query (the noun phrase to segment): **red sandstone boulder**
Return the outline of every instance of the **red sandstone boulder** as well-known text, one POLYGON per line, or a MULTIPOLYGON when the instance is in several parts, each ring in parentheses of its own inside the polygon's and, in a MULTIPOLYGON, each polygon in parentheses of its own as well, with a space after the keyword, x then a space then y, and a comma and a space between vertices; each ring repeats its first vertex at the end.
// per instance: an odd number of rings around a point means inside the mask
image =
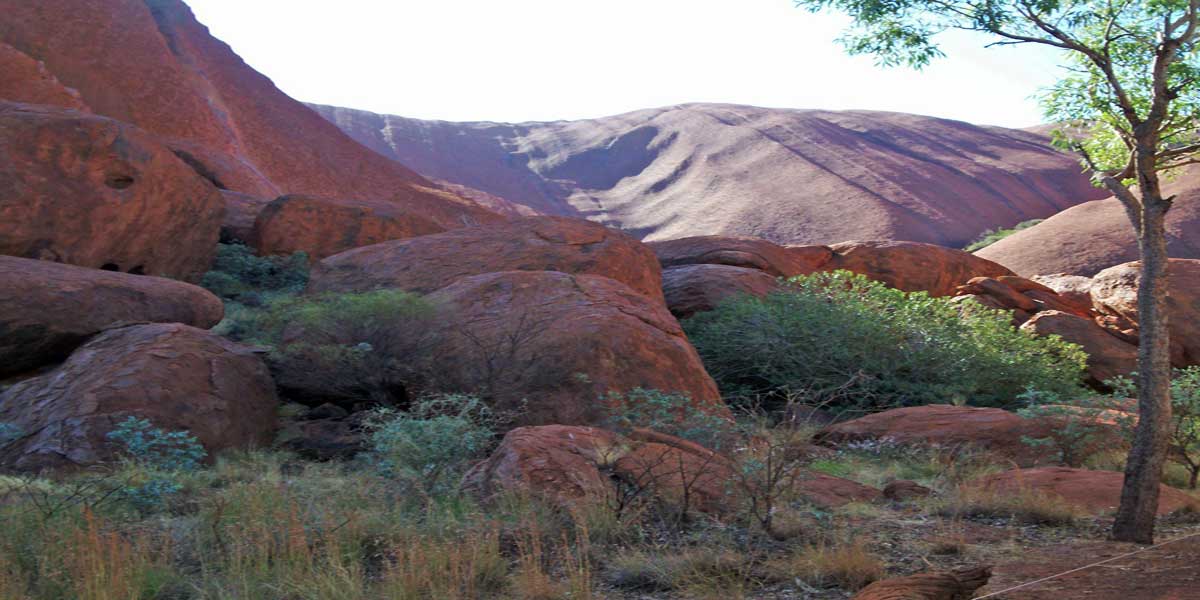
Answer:
MULTIPOLYGON (((1060 498, 1077 509, 1090 515, 1099 515, 1113 512, 1119 506, 1124 474, 1116 471, 1097 471, 1060 467, 1042 467, 1031 469, 1018 469, 985 476, 970 483, 971 488, 1006 493, 1024 491, 1038 493, 1060 498)), ((1160 484, 1160 495, 1157 514, 1162 515, 1171 513, 1181 509, 1197 506, 1197 500, 1182 491, 1160 484)))
POLYGON ((933 494, 933 490, 910 480, 897 480, 887 483, 882 491, 882 496, 886 499, 899 502, 903 502, 918 498, 922 498, 927 497, 933 494))
POLYGON ((271 199, 225 190, 219 190, 224 201, 225 211, 220 231, 220 240, 225 243, 237 242, 247 244, 252 240, 254 225, 259 214, 272 201, 271 199))
POLYGON ((418 213, 405 209, 402 205, 385 201, 370 201, 318 198, 289 194, 276 199, 265 206, 257 215, 249 241, 262 255, 289 254, 299 251, 306 252, 312 262, 348 250, 387 241, 443 232, 444 228, 418 213))
POLYGON ((610 468, 625 451, 626 440, 613 432, 592 427, 548 425, 536 427, 521 427, 508 432, 499 446, 488 459, 476 465, 464 476, 463 487, 485 498, 503 491, 531 492, 555 501, 564 502, 606 499, 612 491, 612 481, 600 470, 610 468))
POLYGON ((1057 335, 1069 342, 1079 344, 1088 355, 1088 372, 1090 383, 1096 385, 1118 376, 1128 375, 1137 368, 1137 346, 1129 343, 1115 336, 1091 319, 1058 311, 1045 311, 1035 315, 1020 328, 1041 335, 1057 335))
POLYGON ((53 107, 0 103, 0 182, 0 254, 48 260, 92 267, 196 281, 208 269, 214 254, 223 212, 218 191, 147 133, 132 126, 108 119, 53 107))
POLYGON ((223 317, 223 306, 220 300, 205 289, 170 279, 126 274, 9 256, 0 256, 0 378, 21 373, 64 359, 91 336, 116 325, 138 322, 176 322, 206 329, 216 325, 223 317))
MULTIPOLYGON (((1169 267, 1168 303, 1170 335, 1172 346, 1172 362, 1178 367, 1200 364, 1200 259, 1171 259, 1169 267)), ((1131 262, 1106 269, 1096 275, 1090 291, 1096 309, 1103 313, 1120 317, 1136 324, 1138 320, 1137 291, 1140 279, 1140 262, 1131 262)))
POLYGON ((815 434, 814 443, 834 447, 856 442, 878 441, 903 445, 934 445, 948 449, 973 448, 984 450, 1024 464, 1034 464, 1043 460, 1045 452, 1031 447, 1021 440, 1025 437, 1038 439, 1048 437, 1055 427, 1053 421, 1042 419, 1026 419, 1014 413, 994 408, 980 408, 946 405, 928 405, 888 410, 830 426, 815 434))
POLYGON ((763 297, 778 289, 780 284, 776 278, 760 270, 733 266, 712 264, 699 264, 671 267, 663 271, 663 291, 668 308, 677 318, 682 319, 699 312, 709 311, 730 297, 738 295, 748 295, 763 297))
POLYGON ((910 292, 924 291, 933 296, 954 296, 957 287, 976 277, 994 277, 1015 275, 1010 270, 998 264, 959 250, 924 243, 895 241, 851 241, 831 246, 833 257, 821 267, 822 271, 847 270, 864 275, 894 288, 910 292))
POLYGON ((873 583, 860 591, 850 600, 969 600, 974 597, 977 590, 988 584, 992 574, 991 566, 961 568, 947 572, 920 573, 910 576, 887 579, 873 583))
POLYGON ((179 324, 148 324, 109 329, 76 350, 64 364, 48 374, 22 381, 0 392, 0 421, 15 424, 23 436, 0 449, 0 467, 31 471, 47 468, 84 466, 114 460, 116 450, 104 436, 130 415, 145 418, 163 430, 188 430, 212 453, 229 448, 243 448, 269 442, 275 423, 276 401, 274 387, 265 365, 253 351, 209 332, 179 324))
POLYGON ((879 490, 858 483, 850 480, 813 471, 804 471, 797 479, 793 488, 794 492, 801 498, 813 504, 828 508, 840 507, 853 502, 872 502, 880 498, 881 494, 879 490))
POLYGON ((520 421, 525 424, 590 424, 604 418, 600 399, 611 392, 625 392, 638 387, 687 394, 699 408, 718 414, 729 414, 717 389, 679 325, 662 304, 611 278, 549 271, 510 271, 466 277, 426 297, 447 312, 436 354, 439 358, 441 384, 447 389, 480 392, 503 410, 520 409, 520 421))
POLYGON ((0 99, 23 103, 55 105, 87 112, 88 108, 79 96, 78 92, 65 86, 47 70, 43 63, 0 41, 0 99))
POLYGON ((432 292, 465 277, 501 271, 550 271, 603 276, 623 283, 661 304, 663 295, 660 269, 652 252, 643 244, 625 233, 589 221, 562 217, 528 217, 495 226, 459 229, 439 234, 372 245, 331 256, 314 266, 309 285, 309 292, 338 292, 361 291, 384 287, 394 287, 420 293, 432 292))
POLYGON ((749 237, 730 237, 713 235, 692 237, 648 243, 664 268, 686 265, 711 264, 757 269, 776 277, 789 277, 810 274, 820 269, 832 257, 832 252, 825 246, 784 247, 762 239, 749 237))
POLYGON ((1092 311, 1093 306, 1090 292, 1093 282, 1090 277, 1057 273, 1059 274, 1041 275, 1035 276, 1033 280, 1043 284, 1057 293, 1061 301, 1071 306, 1073 312, 1080 315, 1092 311))

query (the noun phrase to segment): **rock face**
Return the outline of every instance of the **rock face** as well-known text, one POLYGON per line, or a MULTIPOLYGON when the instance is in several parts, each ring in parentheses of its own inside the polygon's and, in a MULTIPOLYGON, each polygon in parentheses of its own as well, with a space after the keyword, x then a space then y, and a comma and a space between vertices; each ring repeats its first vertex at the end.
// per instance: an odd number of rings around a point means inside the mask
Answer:
POLYGON ((109 119, 53 107, 0 103, 0 181, 0 254, 55 261, 90 267, 196 281, 211 264, 222 218, 222 202, 217 190, 151 136, 137 128, 109 119))
MULTIPOLYGON (((987 476, 974 481, 970 485, 975 488, 1001 492, 1031 491, 1060 498, 1077 509, 1093 516, 1114 512, 1119 505, 1124 473, 1113 471, 1097 471, 1059 467, 1044 467, 1032 469, 1017 469, 987 476)), ((1197 501, 1184 492, 1161 484, 1157 514, 1162 515, 1171 513, 1184 508, 1196 506, 1197 501)))
POLYGON ((584 220, 559 217, 528 217, 514 220, 503 225, 459 229, 440 234, 377 244, 332 256, 315 265, 310 280, 309 292, 343 292, 368 290, 383 287, 394 287, 420 293, 432 292, 467 276, 509 270, 546 271, 603 276, 624 283, 643 295, 662 302, 662 286, 660 269, 651 250, 627 234, 584 220))
POLYGON ((62 366, 45 375, 24 380, 0 392, 0 420, 16 425, 24 435, 0 450, 0 467, 29 471, 62 467, 78 467, 113 460, 116 451, 104 436, 128 416, 144 417, 163 430, 190 430, 210 453, 230 448, 241 448, 268 442, 274 427, 276 401, 273 385, 265 365, 252 351, 208 332, 180 324, 146 324, 108 330, 77 349, 62 366))
POLYGON ((790 277, 810 274, 817 271, 832 258, 832 251, 824 246, 785 247, 760 238, 713 236, 699 236, 648 243, 664 268, 688 265, 708 264, 757 269, 775 277, 790 277))
POLYGON ((1013 413, 999 409, 941 405, 927 405, 888 410, 830 426, 818 432, 814 437, 814 443, 834 447, 851 442, 879 441, 903 445, 935 445, 949 449, 970 447, 984 450, 1014 460, 1023 465, 1035 464, 1044 458, 1045 452, 1031 447, 1022 441, 1022 437, 1041 438, 1048 437, 1055 425, 1048 420, 1027 419, 1013 413))
POLYGON ((1058 311, 1045 311, 1037 314, 1020 327, 1039 335, 1058 335, 1066 340, 1080 345, 1088 355, 1088 372, 1090 383, 1095 386, 1118 376, 1126 376, 1137 369, 1137 346, 1129 343, 1114 335, 1091 319, 1058 311))
POLYGON ((443 232, 445 228, 419 214, 408 211, 392 202, 328 199, 297 195, 287 195, 276 199, 262 208, 255 220, 249 242, 262 255, 287 254, 303 250, 314 261, 348 250, 387 241, 443 232))
MULTIPOLYGON (((1120 202, 1113 198, 1084 203, 1068 209, 1031 228, 1019 232, 976 252, 977 256, 993 260, 1025 276, 1053 273, 1091 276, 1109 267, 1139 259, 1137 242, 1133 229, 1120 202)), ((1166 183, 1163 190, 1176 196, 1175 202, 1167 217, 1168 253, 1173 258, 1200 259, 1200 170, 1191 170, 1180 175, 1178 179, 1166 183)))
POLYGON ((901 239, 963 247, 987 229, 1048 216, 1074 204, 1103 196, 1083 176, 1075 159, 1050 148, 1047 138, 1028 133, 905 114, 856 111, 781 110, 718 104, 686 104, 582 121, 514 124, 422 121, 323 106, 313 107, 362 143, 434 178, 451 181, 530 206, 542 213, 584 217, 627 229, 650 241, 699 235, 756 236, 782 244, 828 244, 854 239, 901 239))
POLYGON ((223 243, 230 243, 234 242, 248 244, 252 238, 254 224, 258 215, 273 199, 263 198, 226 190, 220 190, 221 195, 224 202, 225 210, 220 232, 220 238, 223 243))
POLYGON ((957 287, 976 277, 1000 277, 1014 274, 1005 267, 961 251, 929 244, 889 241, 847 242, 830 246, 834 256, 820 269, 824 271, 847 270, 861 274, 895 288, 906 291, 924 291, 933 296, 947 296, 956 294, 957 287))
POLYGON ((766 296, 779 288, 778 279, 756 269, 714 264, 699 264, 667 268, 663 272, 663 291, 668 308, 677 318, 682 319, 699 312, 710 311, 726 299, 738 295, 766 296))
POLYGON ((521 424, 590 424, 602 420, 601 399, 610 392, 625 392, 638 387, 687 394, 699 408, 718 414, 728 414, 715 385, 677 323, 664 306, 618 281, 593 275, 577 275, 548 271, 508 271, 464 278, 426 297, 448 312, 440 346, 436 351, 445 389, 478 391, 505 410, 520 409, 521 424))
POLYGON ((496 220, 497 216, 458 196, 444 191, 403 166, 361 146, 311 110, 280 92, 267 78, 250 68, 225 44, 212 37, 181 0, 50 0, 44 1, 0 0, 0 40, 36 61, 62 85, 78 91, 78 98, 96 113, 133 124, 163 140, 216 186, 265 198, 290 193, 390 201, 428 217, 444 227, 496 220))
POLYGON ((975 591, 988 584, 992 574, 991 566, 959 568, 953 571, 921 573, 909 576, 887 579, 873 583, 859 591, 851 600, 969 600, 975 597, 975 591))
POLYGON ((0 378, 17 374, 65 359, 71 351, 102 330, 123 323, 146 322, 177 322, 205 329, 215 326, 224 315, 221 300, 202 288, 169 279, 133 275, 0 255, 0 378))
MULTIPOLYGON (((1200 260, 1171 259, 1168 272, 1169 280, 1168 314, 1172 351, 1172 362, 1178 367, 1200 364, 1200 260)), ((1140 279, 1140 263, 1134 262, 1111 267, 1096 275, 1090 291, 1095 307, 1103 313, 1121 318, 1136 324, 1138 320, 1137 291, 1140 279)))
POLYGON ((87 112, 88 108, 79 97, 77 92, 66 87, 45 69, 45 65, 7 44, 0 42, 0 98, 13 102, 56 105, 87 112))

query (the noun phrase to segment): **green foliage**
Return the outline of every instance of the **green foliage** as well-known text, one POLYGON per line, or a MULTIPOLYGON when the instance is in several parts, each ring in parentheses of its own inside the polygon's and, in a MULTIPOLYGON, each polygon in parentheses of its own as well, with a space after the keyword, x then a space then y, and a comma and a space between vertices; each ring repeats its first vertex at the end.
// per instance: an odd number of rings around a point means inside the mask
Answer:
POLYGON ((124 453, 142 471, 137 478, 131 478, 121 490, 122 496, 139 510, 148 511, 160 506, 170 497, 178 493, 183 488, 177 478, 178 473, 194 471, 199 468, 207 453, 195 437, 185 431, 166 432, 153 426, 148 420, 130 416, 106 435, 108 439, 122 446, 124 453))
POLYGON ((979 406, 1015 406, 1017 396, 1029 386, 1071 397, 1079 393, 1087 356, 1079 347, 1057 338, 1035 336, 1013 328, 1008 315, 979 305, 895 290, 861 276, 842 271, 795 278, 782 290, 763 298, 740 296, 682 322, 685 330, 726 397, 744 401, 757 397, 800 398, 813 405, 825 405, 834 410, 868 410, 935 403, 969 404, 979 406))
POLYGON ((1043 392, 1030 388, 1018 397, 1028 405, 1017 412, 1025 418, 1045 418, 1055 420, 1058 424, 1047 438, 1022 437, 1022 442, 1034 448, 1049 448, 1057 452, 1062 463, 1070 467, 1081 468, 1092 455, 1104 449, 1103 444, 1112 432, 1112 427, 1104 419, 1105 413, 1113 408, 1112 403, 1101 397, 1082 397, 1066 400, 1052 392, 1043 392))
POLYGON ((645 428, 695 442, 709 449, 720 449, 731 440, 734 432, 734 423, 725 417, 710 414, 698 408, 687 394, 669 393, 651 389, 636 388, 625 393, 611 392, 603 400, 607 414, 606 427, 619 432, 628 432, 635 428, 645 428))
POLYGON ((203 278, 202 285, 221 298, 231 300, 245 299, 249 296, 266 293, 295 293, 304 289, 308 279, 308 256, 301 251, 288 256, 256 256, 251 248, 241 244, 219 244, 213 267, 203 278))
MULTIPOLYGON (((1177 370, 1171 384, 1171 398, 1172 414, 1170 430, 1170 444, 1169 459, 1185 467, 1189 473, 1189 487, 1195 490, 1200 479, 1200 366, 1193 366, 1177 370)), ((1114 398, 1121 399, 1139 397, 1136 382, 1130 378, 1120 377, 1104 382, 1113 389, 1114 398)), ((1136 416, 1132 414, 1118 421, 1128 439, 1132 439, 1136 428, 1136 416)))
POLYGON ((448 394, 424 398, 416 402, 406 412, 384 408, 376 409, 364 423, 368 434, 369 451, 366 458, 384 475, 398 479, 426 494, 444 494, 452 491, 470 462, 484 455, 494 444, 500 419, 479 398, 469 395, 448 394))
POLYGON ((1042 222, 1044 219, 1032 219, 1020 223, 1010 228, 1000 228, 987 230, 978 238, 970 244, 962 249, 967 252, 974 252, 997 242, 1017 232, 1034 226, 1042 222))

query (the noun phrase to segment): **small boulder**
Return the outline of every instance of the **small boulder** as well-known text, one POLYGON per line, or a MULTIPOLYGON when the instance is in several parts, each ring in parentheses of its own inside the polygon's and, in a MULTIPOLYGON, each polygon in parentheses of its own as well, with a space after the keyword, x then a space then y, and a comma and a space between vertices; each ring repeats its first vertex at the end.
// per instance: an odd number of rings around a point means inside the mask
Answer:
POLYGON ((708 264, 733 266, 760 270, 774 277, 790 277, 810 274, 819 270, 833 255, 827 246, 808 246, 786 247, 759 238, 716 236, 696 236, 648 243, 664 268, 686 265, 708 264))
POLYGON ((197 281, 210 266, 215 252, 224 207, 215 186, 198 175, 155 138, 132 125, 57 107, 0 102, 0 179, 0 254, 53 261, 103 269, 197 281))
MULTIPOLYGON (((969 483, 970 488, 998 492, 1010 492, 1029 491, 1059 498, 1080 511, 1090 515, 1100 515, 1114 512, 1119 506, 1124 477, 1123 473, 1116 471, 1099 471, 1061 467, 1043 467, 1031 469, 1016 469, 982 477, 969 483)), ((1163 515, 1187 508, 1197 508, 1197 500, 1184 492, 1161 484, 1157 515, 1163 515)))
POLYGON ((65 359, 71 351, 102 330, 123 323, 146 322, 176 322, 205 329, 215 326, 223 317, 223 306, 220 300, 205 289, 175 280, 113 272, 45 261, 0 255, 0 378, 21 373, 65 359))
POLYGON ((1015 275, 1012 271, 998 264, 962 251, 931 244, 899 241, 850 241, 831 246, 833 257, 821 267, 821 271, 847 270, 864 275, 894 288, 910 292, 924 291, 933 296, 950 296, 955 294, 957 287, 976 277, 997 277, 1015 275))
POLYGON ((332 256, 315 265, 310 279, 309 292, 350 292, 392 287, 420 293, 433 292, 465 277, 503 271, 556 271, 573 274, 600 275, 620 282, 661 304, 663 297, 661 271, 650 248, 627 234, 586 220, 561 217, 526 217, 498 225, 457 229, 443 233, 377 244, 332 256))
POLYGON ((1137 347, 1115 336, 1091 319, 1059 311, 1045 311, 1035 315, 1020 328, 1038 335, 1058 335, 1068 342, 1079 344, 1088 355, 1088 377, 1090 385, 1101 386, 1106 381, 1118 376, 1126 376, 1137 368, 1137 347))
POLYGON ((1028 418, 1000 409, 945 405, 928 405, 887 410, 830 426, 814 434, 814 443, 831 447, 860 442, 877 442, 904 445, 936 446, 950 450, 973 448, 991 452, 1026 466, 1045 460, 1045 452, 1034 448, 1023 442, 1024 437, 1038 439, 1048 437, 1055 427, 1053 420, 1028 418))
POLYGON ((592 427, 547 425, 534 427, 521 427, 509 431, 489 458, 475 465, 464 477, 462 487, 485 499, 505 491, 530 492, 557 502, 596 501, 607 499, 612 492, 613 483, 602 469, 610 469, 627 450, 628 441, 616 433, 592 427))
POLYGON ((255 352, 212 333, 181 324, 146 324, 109 329, 77 349, 63 365, 44 375, 24 380, 0 391, 0 422, 15 424, 22 436, 0 449, 0 468, 34 471, 50 468, 81 467, 115 460, 117 449, 105 436, 130 415, 150 420, 154 426, 169 431, 187 430, 196 437, 211 454, 225 449, 249 447, 269 442, 275 426, 276 396, 268 370, 255 352))
POLYGON ((262 208, 256 217, 250 237, 250 244, 262 255, 290 254, 300 251, 306 252, 312 262, 348 250, 392 240, 402 239, 443 232, 445 228, 426 217, 410 210, 398 203, 380 200, 360 200, 319 198, 301 195, 286 195, 275 199, 262 208))
POLYGON ((434 354, 439 357, 439 384, 448 390, 473 391, 491 399, 501 410, 519 410, 521 424, 591 424, 603 419, 602 397, 639 388, 686 394, 699 409, 726 416, 728 412, 717 389, 679 325, 662 304, 613 279, 592 275, 574 275, 553 271, 510 271, 466 277, 426 297, 446 313, 434 354))
MULTIPOLYGON (((1172 361, 1177 368, 1200 364, 1200 259, 1169 259, 1168 307, 1169 325, 1172 349, 1172 361)), ((1119 317, 1133 323, 1138 323, 1137 291, 1140 279, 1140 262, 1132 262, 1119 265, 1103 270, 1094 277, 1090 293, 1096 309, 1103 313, 1119 317)))
POLYGON ((933 494, 933 490, 929 488, 912 481, 906 480, 896 480, 886 484, 882 491, 882 496, 887 499, 898 502, 905 502, 914 499, 927 497, 933 494))
POLYGON ((813 504, 828 508, 835 508, 854 502, 874 502, 880 497, 880 491, 874 488, 866 486, 850 480, 813 471, 803 471, 795 482, 793 489, 797 496, 813 504))
POLYGON ((739 295, 763 297, 778 289, 780 284, 776 278, 760 270, 726 265, 700 264, 671 267, 663 270, 663 291, 668 308, 677 318, 684 319, 696 313, 712 310, 728 298, 739 295))
POLYGON ((875 582, 859 591, 851 600, 969 600, 974 597, 977 590, 988 584, 992 574, 991 566, 961 568, 952 571, 920 573, 904 577, 891 578, 875 582))

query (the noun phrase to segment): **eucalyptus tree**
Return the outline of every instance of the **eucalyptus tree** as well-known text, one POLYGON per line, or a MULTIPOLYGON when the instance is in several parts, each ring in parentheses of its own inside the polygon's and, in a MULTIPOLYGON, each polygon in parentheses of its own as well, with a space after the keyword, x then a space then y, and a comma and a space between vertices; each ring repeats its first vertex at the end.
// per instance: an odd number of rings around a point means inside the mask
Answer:
POLYGON ((851 54, 872 54, 882 66, 905 65, 920 68, 943 55, 938 36, 950 30, 967 30, 987 35, 991 46, 1028 44, 1061 50, 1063 76, 1041 96, 1047 119, 1065 125, 1056 135, 1056 141, 1077 151, 1096 184, 1109 190, 1124 207, 1137 236, 1141 260, 1139 296, 1140 344, 1138 360, 1139 424, 1127 463, 1120 507, 1112 529, 1114 539, 1147 543, 1152 542, 1161 473, 1167 453, 1171 416, 1169 346, 1166 303, 1168 270, 1165 219, 1174 199, 1163 195, 1162 180, 1174 169, 1200 161, 1196 128, 1200 107, 1200 63, 1197 59, 1200 0, 796 0, 798 5, 813 11, 832 10, 848 14, 853 21, 841 39, 851 54))

